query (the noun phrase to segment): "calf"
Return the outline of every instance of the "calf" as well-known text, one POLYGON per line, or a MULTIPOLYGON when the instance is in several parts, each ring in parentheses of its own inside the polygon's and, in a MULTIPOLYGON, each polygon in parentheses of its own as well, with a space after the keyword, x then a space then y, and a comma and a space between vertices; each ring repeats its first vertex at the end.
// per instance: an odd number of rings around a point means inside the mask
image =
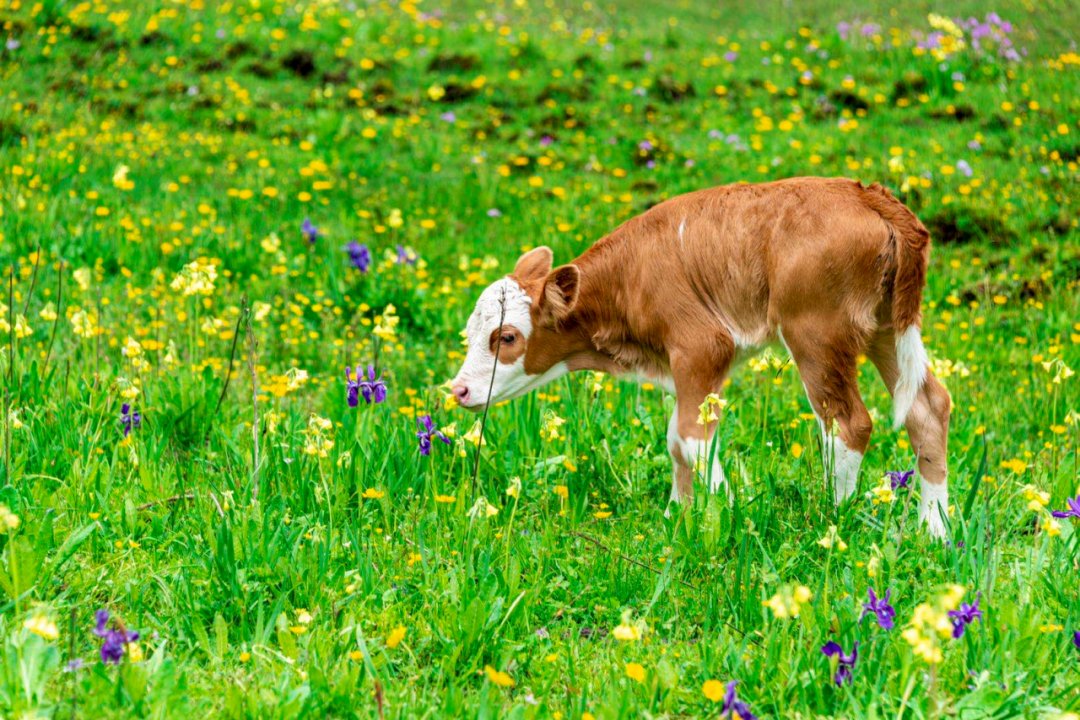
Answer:
MULTIPOLYGON (((837 504, 852 494, 873 426, 857 385, 857 358, 861 353, 871 358, 893 396, 895 426, 906 425, 922 478, 919 514, 933 536, 944 536, 948 504, 946 451, 951 402, 947 392, 930 371, 920 332, 920 305, 928 261, 929 233, 915 215, 884 188, 839 178, 796 178, 768 183, 724 186, 675 197, 622 224, 571 263, 552 269, 552 251, 542 246, 521 256, 513 272, 484 289, 467 324, 468 355, 451 388, 461 406, 472 409, 520 396, 574 370, 596 370, 654 381, 676 395, 676 405, 666 436, 673 463, 672 500, 691 498, 695 470, 706 456, 716 423, 699 424, 699 407, 710 393, 719 393, 736 356, 776 338, 785 344, 796 364, 822 431, 826 474, 832 478, 837 504)), ((720 463, 708 463, 711 491, 727 486, 720 463)))

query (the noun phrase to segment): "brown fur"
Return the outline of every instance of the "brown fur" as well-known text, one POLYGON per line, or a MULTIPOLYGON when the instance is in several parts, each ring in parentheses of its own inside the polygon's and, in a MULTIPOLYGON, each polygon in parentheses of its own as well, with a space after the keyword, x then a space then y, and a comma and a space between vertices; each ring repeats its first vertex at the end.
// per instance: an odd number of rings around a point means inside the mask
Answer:
MULTIPOLYGON (((884 188, 840 178, 796 178, 769 183, 730 185, 677 196, 622 224, 570 264, 551 271, 550 250, 534 251, 521 259, 513 275, 533 298, 533 331, 525 350, 525 371, 539 374, 561 361, 574 368, 672 377, 678 399, 678 431, 683 438, 707 438, 712 431, 697 424, 698 406, 708 393, 719 391, 740 346, 754 346, 780 333, 791 351, 814 409, 830 428, 834 420, 847 447, 865 453, 872 425, 857 386, 857 356, 869 351, 891 390, 895 381, 894 334, 920 322, 920 302, 928 264, 929 234, 919 220, 884 188)), ((943 481, 949 404, 944 390, 929 374, 907 426, 931 482, 943 481)))

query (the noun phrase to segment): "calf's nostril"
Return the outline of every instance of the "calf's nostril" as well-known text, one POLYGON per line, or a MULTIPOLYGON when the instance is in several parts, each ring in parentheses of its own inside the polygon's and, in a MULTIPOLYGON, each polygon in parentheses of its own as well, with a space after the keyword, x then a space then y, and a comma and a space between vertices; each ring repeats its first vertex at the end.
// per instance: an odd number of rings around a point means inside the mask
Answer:
POLYGON ((463 385, 456 385, 453 389, 453 393, 459 402, 463 402, 468 399, 470 392, 467 386, 463 385))

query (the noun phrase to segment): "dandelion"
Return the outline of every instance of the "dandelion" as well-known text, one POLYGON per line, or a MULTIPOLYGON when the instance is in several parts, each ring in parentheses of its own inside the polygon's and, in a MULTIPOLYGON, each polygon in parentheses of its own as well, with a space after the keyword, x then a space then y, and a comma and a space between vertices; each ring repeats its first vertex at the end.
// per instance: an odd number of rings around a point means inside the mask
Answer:
POLYGON ((962 603, 958 609, 949 611, 947 615, 951 618, 953 625, 952 638, 957 639, 963 636, 967 626, 982 618, 983 613, 978 607, 980 595, 977 595, 975 602, 971 604, 962 603))
POLYGON ((349 407, 356 407, 361 396, 367 404, 378 404, 384 402, 387 396, 387 388, 381 377, 377 378, 374 366, 368 364, 366 380, 361 373, 361 369, 357 367, 355 381, 352 377, 351 368, 347 365, 345 374, 347 390, 347 400, 349 407))
POLYGON ((0 534, 6 534, 13 533, 20 525, 20 518, 12 512, 8 506, 0 504, 0 534))
POLYGON ((516 683, 506 672, 496 670, 490 665, 484 666, 484 672, 488 680, 499 687, 508 688, 514 687, 516 683))
POLYGON ((314 244, 322 234, 319 229, 315 226, 309 218, 305 218, 302 224, 301 229, 302 234, 309 244, 314 244))
POLYGON ((625 671, 627 676, 632 680, 639 683, 644 683, 646 676, 646 672, 645 667, 638 663, 633 662, 625 664, 625 671))
POLYGON ((121 410, 120 420, 122 424, 124 437, 127 437, 133 429, 137 429, 141 427, 142 417, 141 413, 133 410, 129 403, 122 403, 121 410))
POLYGON ((388 635, 385 643, 387 647, 392 649, 398 646, 405 637, 407 631, 404 626, 398 626, 392 629, 388 635))
POLYGON ((821 648, 822 653, 831 658, 835 656, 838 662, 834 677, 834 681, 836 685, 841 686, 846 683, 850 684, 853 680, 853 669, 857 659, 858 642, 854 643, 853 648, 850 654, 845 654, 841 646, 834 641, 830 641, 821 648))
POLYGON ((102 662, 106 664, 119 664, 125 652, 126 646, 138 640, 140 634, 136 632, 129 632, 122 628, 118 628, 115 623, 112 629, 108 628, 110 613, 104 609, 100 609, 95 613, 96 625, 93 633, 103 639, 100 654, 102 662))
POLYGON ((1067 510, 1055 510, 1051 512, 1052 516, 1056 518, 1071 518, 1080 519, 1080 494, 1075 498, 1068 498, 1066 501, 1067 510))
POLYGON ((56 640, 59 636, 58 630, 54 621, 47 615, 41 612, 37 612, 24 622, 23 627, 32 633, 46 640, 56 640))
POLYGON ((416 420, 417 425, 419 429, 415 434, 418 439, 420 454, 424 456, 429 456, 432 448, 432 439, 436 438, 448 445, 453 442, 441 431, 436 429, 430 414, 421 417, 416 420))
POLYGON ((351 240, 344 248, 349 257, 349 260, 353 267, 365 274, 369 269, 372 263, 372 255, 368 246, 351 240))
POLYGON ((883 597, 878 598, 872 588, 868 588, 868 593, 869 601, 863 605, 863 611, 860 617, 860 621, 869 614, 874 614, 880 627, 886 630, 891 630, 894 626, 895 610, 889 603, 891 589, 887 589, 883 597))

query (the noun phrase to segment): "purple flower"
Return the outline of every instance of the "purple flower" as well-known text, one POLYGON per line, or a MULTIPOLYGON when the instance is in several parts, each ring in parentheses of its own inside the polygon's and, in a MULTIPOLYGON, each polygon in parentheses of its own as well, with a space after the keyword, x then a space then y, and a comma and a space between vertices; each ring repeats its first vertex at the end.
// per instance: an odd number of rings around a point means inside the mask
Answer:
POLYGON ((379 404, 385 401, 387 396, 387 388, 381 377, 376 377, 375 367, 369 364, 367 368, 367 377, 365 378, 360 368, 356 369, 355 381, 352 377, 351 367, 346 366, 347 403, 351 407, 357 407, 361 395, 367 404, 379 404))
POLYGON ((648 140, 644 140, 640 142, 639 141, 638 146, 639 150, 643 152, 647 152, 651 151, 654 147, 652 143, 648 140))
POLYGON ((448 123, 453 123, 456 121, 456 117, 455 112, 449 111, 440 115, 440 119, 448 123))
POLYGON ((887 471, 886 475, 889 479, 891 484, 891 488, 894 492, 899 489, 909 487, 909 483, 914 474, 914 470, 905 470, 901 471, 887 471))
POLYGON ((727 683, 723 703, 720 714, 721 718, 733 718, 737 715, 742 720, 757 720, 751 711, 748 703, 739 699, 736 694, 737 680, 733 680, 727 683))
POLYGON ((973 604, 962 603, 958 609, 949 611, 948 615, 951 619, 953 623, 953 638, 956 639, 962 637, 967 626, 971 624, 977 619, 981 619, 983 615, 982 611, 978 608, 981 592, 973 604))
POLYGON ((344 249, 349 256, 350 263, 362 273, 366 273, 372 264, 372 255, 370 249, 367 245, 352 241, 344 249))
POLYGON ((104 609, 99 609, 95 615, 96 625, 93 631, 95 635, 103 639, 100 654, 103 664, 118 664, 125 652, 125 646, 138 640, 139 636, 138 632, 129 632, 123 629, 117 629, 114 622, 114 628, 108 628, 110 613, 104 609))
POLYGON ((81 658, 75 658, 67 663, 64 668, 64 672, 69 672, 67 673, 75 672, 82 669, 86 665, 85 661, 81 658))
POLYGON ((122 403, 120 420, 123 426, 123 433, 126 438, 133 429, 137 429, 141 426, 142 418, 141 413, 137 411, 133 411, 129 403, 122 403))
POLYGON ((314 244, 316 241, 322 234, 316 226, 311 222, 310 218, 305 218, 302 224, 301 229, 303 235, 310 244, 314 244))
POLYGON ((554 143, 554 137, 545 134, 540 138, 539 143, 541 147, 548 147, 554 143))
POLYGON ((723 57, 726 62, 733 63, 738 59, 738 52, 730 50, 725 53, 723 57))
POLYGON ((5 44, 5 48, 9 51, 13 52, 21 47, 21 43, 19 40, 12 38, 8 38, 5 44))
POLYGON ((844 654, 842 647, 834 641, 830 641, 824 645, 821 649, 824 654, 829 657, 836 656, 839 664, 833 681, 839 686, 853 681, 853 675, 852 671, 857 659, 857 654, 858 642, 855 642, 851 654, 844 654))
POLYGON ((982 145, 978 140, 973 139, 967 143, 967 147, 971 150, 976 151, 981 149, 982 145))
POLYGON ((1080 650, 1080 630, 1073 632, 1072 642, 1079 652, 1080 650))
POLYGON ((1057 518, 1073 518, 1080 519, 1080 494, 1075 498, 1069 498, 1066 500, 1067 510, 1058 510, 1052 511, 1052 515, 1057 518))
POLYGON ((397 258, 396 259, 398 264, 402 264, 415 265, 418 259, 418 255, 412 249, 400 244, 399 243, 396 247, 397 258))
POLYGON ((489 208, 486 213, 489 218, 497 218, 502 216, 502 212, 496 208, 489 208))
POLYGON ((418 439, 420 454, 426 456, 430 456, 432 445, 432 439, 436 438, 447 444, 453 443, 445 434, 435 428, 433 421, 430 415, 425 415, 417 419, 418 430, 415 435, 418 439))
POLYGON ((973 176, 973 170, 970 165, 966 160, 961 159, 957 161, 956 168, 960 173, 969 178, 973 176))
POLYGON ((836 28, 837 32, 842 40, 847 40, 849 34, 851 29, 851 23, 846 21, 842 21, 836 24, 836 28))
POLYGON ((872 588, 868 588, 869 601, 863 605, 863 611, 860 617, 860 621, 867 615, 872 613, 876 615, 877 620, 880 627, 886 630, 891 630, 894 626, 895 610, 889 603, 891 589, 887 589, 883 597, 878 598, 872 588))

